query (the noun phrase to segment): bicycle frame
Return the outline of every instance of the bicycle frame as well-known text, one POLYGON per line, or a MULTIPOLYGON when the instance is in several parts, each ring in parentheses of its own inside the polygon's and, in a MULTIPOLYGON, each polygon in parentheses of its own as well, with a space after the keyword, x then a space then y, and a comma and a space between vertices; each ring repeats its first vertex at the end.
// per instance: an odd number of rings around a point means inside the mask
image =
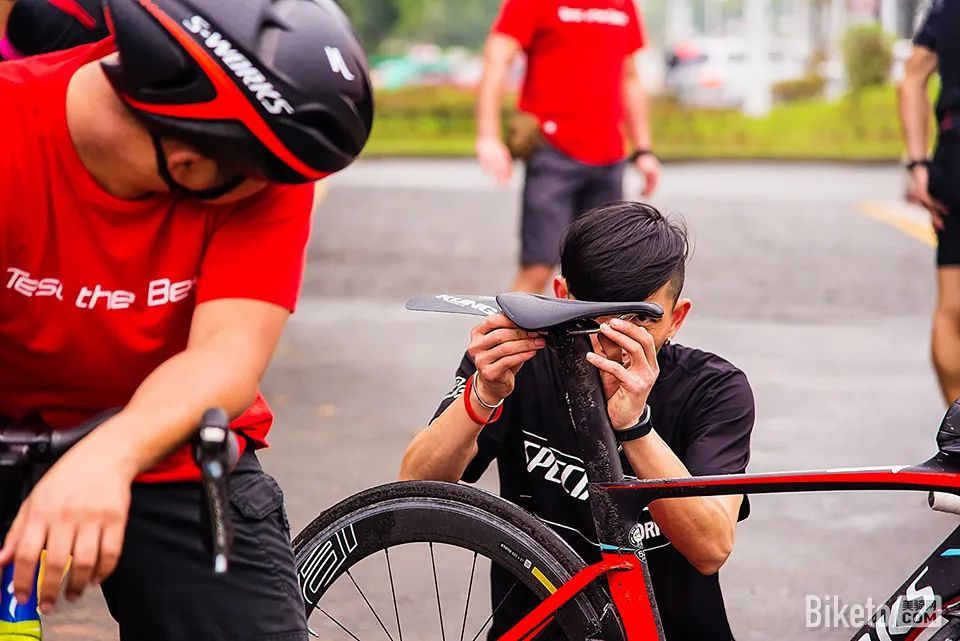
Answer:
MULTIPOLYGON (((584 360, 591 347, 588 337, 552 332, 548 340, 557 353, 565 376, 569 408, 590 484, 589 499, 604 560, 581 571, 511 629, 500 641, 528 641, 547 625, 559 608, 599 577, 605 576, 623 625, 624 638, 628 641, 665 641, 641 537, 631 536, 642 510, 655 500, 679 497, 826 491, 911 490, 960 494, 960 464, 954 452, 941 441, 941 452, 924 464, 894 468, 844 469, 801 472, 700 477, 666 480, 624 481, 618 448, 610 427, 598 372, 584 360)), ((916 638, 933 617, 960 604, 960 572, 954 568, 952 558, 960 556, 960 530, 959 526, 887 601, 870 622, 854 635, 853 641, 905 641, 916 638)), ((951 418, 960 415, 960 404, 951 409, 940 431, 954 437, 960 429, 952 426, 951 418)))

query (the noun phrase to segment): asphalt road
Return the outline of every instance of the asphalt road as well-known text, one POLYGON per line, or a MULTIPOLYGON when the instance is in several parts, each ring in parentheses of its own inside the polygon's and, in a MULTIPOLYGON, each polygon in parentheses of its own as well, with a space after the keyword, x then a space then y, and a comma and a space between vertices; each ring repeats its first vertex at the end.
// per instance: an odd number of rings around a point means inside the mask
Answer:
MULTIPOLYGON (((922 217, 897 207, 902 175, 896 168, 829 165, 688 164, 668 167, 657 205, 685 216, 697 242, 686 289, 696 306, 678 341, 720 353, 748 372, 759 404, 751 471, 916 463, 931 454, 942 408, 928 362, 928 317, 934 301, 932 251, 923 241, 922 217)), ((295 531, 327 507, 358 490, 394 479, 404 447, 445 393, 466 341, 471 319, 405 312, 402 301, 418 293, 497 293, 509 284, 515 265, 518 191, 493 187, 471 162, 367 162, 336 177, 316 217, 303 300, 264 385, 279 417, 264 463, 284 487, 295 531)), ((853 604, 882 603, 955 525, 954 518, 930 512, 921 493, 755 496, 752 516, 739 527, 736 551, 720 575, 737 639, 846 639, 856 630, 805 626, 807 595, 853 604)), ((49 639, 60 640, 116 638, 97 594, 49 618, 49 639)), ((421 579, 397 581, 404 603, 424 605, 434 586, 421 579)), ((418 639, 440 638, 434 619, 411 614, 405 636, 418 639)), ((442 564, 440 584, 466 580, 468 570, 454 562, 442 564)))

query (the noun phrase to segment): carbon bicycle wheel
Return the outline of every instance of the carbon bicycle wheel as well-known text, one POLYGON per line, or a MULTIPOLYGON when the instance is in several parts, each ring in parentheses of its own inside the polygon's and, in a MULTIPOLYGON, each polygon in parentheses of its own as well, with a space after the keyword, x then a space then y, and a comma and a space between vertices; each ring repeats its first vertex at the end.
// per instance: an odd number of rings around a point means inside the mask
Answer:
MULTIPOLYGON (((363 491, 324 512, 296 537, 293 547, 311 632, 325 640, 347 639, 400 641, 404 638, 473 641, 487 638, 495 612, 504 604, 493 604, 483 566, 495 564, 507 572, 514 582, 506 597, 518 590, 539 603, 583 567, 585 562, 557 535, 529 513, 495 495, 465 485, 415 481, 390 484, 363 491)), ((559 611, 555 619, 536 639, 602 640, 622 641, 624 637, 618 616, 603 585, 598 580, 559 611)))

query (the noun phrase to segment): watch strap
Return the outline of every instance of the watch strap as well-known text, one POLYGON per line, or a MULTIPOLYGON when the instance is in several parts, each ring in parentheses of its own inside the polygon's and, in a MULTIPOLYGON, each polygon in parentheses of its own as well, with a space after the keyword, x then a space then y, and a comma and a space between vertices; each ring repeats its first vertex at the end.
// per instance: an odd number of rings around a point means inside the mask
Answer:
POLYGON ((652 417, 652 411, 649 405, 646 405, 644 412, 639 422, 635 425, 629 428, 622 430, 614 430, 615 437, 618 443, 623 443, 645 437, 653 430, 652 417))

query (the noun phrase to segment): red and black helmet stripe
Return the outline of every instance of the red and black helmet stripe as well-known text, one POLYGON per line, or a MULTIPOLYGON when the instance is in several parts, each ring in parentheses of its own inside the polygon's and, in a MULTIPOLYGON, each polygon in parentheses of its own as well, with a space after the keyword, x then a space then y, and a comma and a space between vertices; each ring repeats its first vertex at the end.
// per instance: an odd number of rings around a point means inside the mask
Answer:
POLYGON ((264 147, 286 165, 309 181, 315 181, 328 176, 330 172, 319 171, 305 163, 290 150, 276 134, 263 116, 229 74, 206 48, 199 43, 174 19, 150 0, 137 0, 142 7, 168 32, 194 61, 214 87, 216 94, 212 100, 189 104, 155 104, 138 100, 129 95, 122 95, 123 100, 134 109, 158 116, 179 119, 218 121, 235 120, 243 124, 264 147))
POLYGON ((72 17, 80 23, 85 29, 92 30, 98 27, 98 22, 96 18, 75 0, 47 0, 50 4, 54 6, 62 12, 72 17))

